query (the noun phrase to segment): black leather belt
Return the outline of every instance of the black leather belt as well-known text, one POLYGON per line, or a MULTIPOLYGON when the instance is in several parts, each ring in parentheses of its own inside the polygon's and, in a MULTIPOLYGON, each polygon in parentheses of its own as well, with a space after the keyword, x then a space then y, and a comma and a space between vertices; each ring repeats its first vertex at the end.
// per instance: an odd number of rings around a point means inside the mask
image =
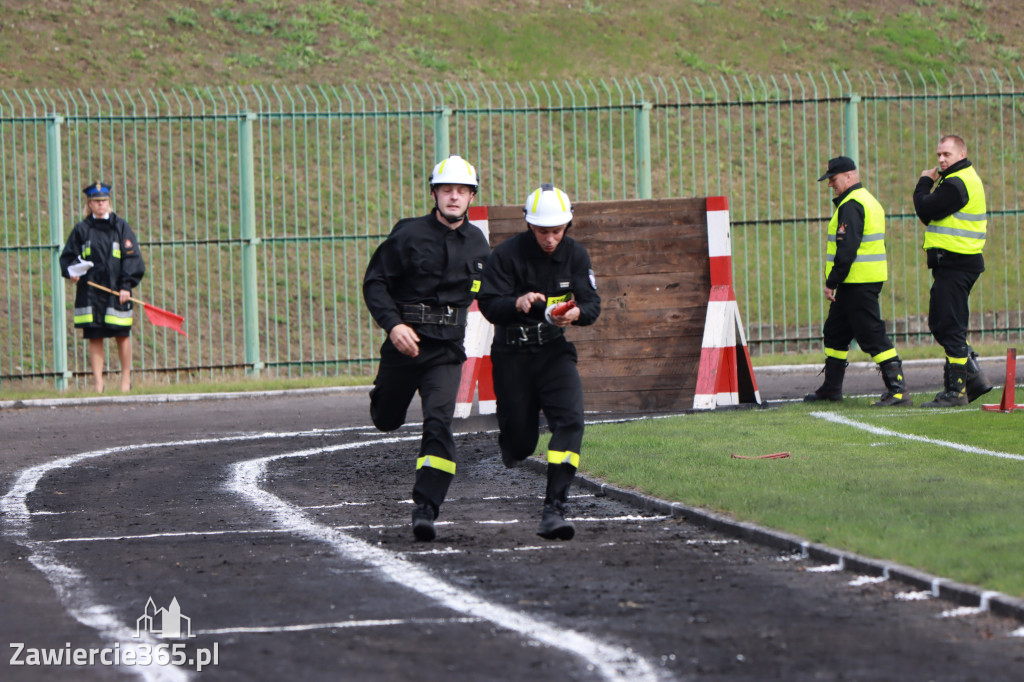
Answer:
POLYGON ((403 322, 418 324, 430 324, 446 326, 467 326, 467 309, 448 306, 430 306, 423 304, 400 304, 399 309, 403 322))
POLYGON ((564 333, 563 328, 553 325, 541 323, 536 325, 519 325, 506 327, 506 344, 516 346, 542 345, 563 337, 564 333))

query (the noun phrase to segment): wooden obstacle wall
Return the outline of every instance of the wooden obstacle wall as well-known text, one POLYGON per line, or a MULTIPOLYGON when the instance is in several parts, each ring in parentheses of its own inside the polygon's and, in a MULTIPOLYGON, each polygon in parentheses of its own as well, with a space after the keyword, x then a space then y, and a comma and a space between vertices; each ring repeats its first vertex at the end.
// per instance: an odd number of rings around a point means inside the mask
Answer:
MULTIPOLYGON (((590 252, 603 310, 594 326, 569 328, 566 335, 578 348, 579 366, 585 394, 584 405, 587 412, 628 413, 672 412, 693 409, 711 283, 706 198, 576 203, 570 236, 586 246, 590 252)), ((522 206, 487 207, 491 247, 525 229, 522 206)))

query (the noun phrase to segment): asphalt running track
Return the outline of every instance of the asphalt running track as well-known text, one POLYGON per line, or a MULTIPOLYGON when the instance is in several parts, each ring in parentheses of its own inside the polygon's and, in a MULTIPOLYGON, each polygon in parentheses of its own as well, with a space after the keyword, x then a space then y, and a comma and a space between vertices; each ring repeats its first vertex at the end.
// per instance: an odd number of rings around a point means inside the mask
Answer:
POLYGON ((176 598, 196 637, 182 641, 185 660, 217 648, 218 662, 197 674, 174 666, 17 666, 5 655, 3 680, 211 679, 238 680, 881 680, 1015 680, 1024 656, 1020 622, 956 605, 897 581, 858 575, 797 554, 751 543, 580 488, 570 507, 579 531, 572 543, 548 542, 534 536, 544 479, 532 468, 503 469, 491 433, 463 436, 458 476, 432 544, 414 543, 408 529, 410 471, 418 437, 414 428, 383 435, 366 426, 365 393, 350 393, 164 404, 133 403, 0 411, 4 437, 0 599, 0 633, 29 650, 102 649, 125 651, 169 641, 135 631, 149 597, 161 608, 176 598))

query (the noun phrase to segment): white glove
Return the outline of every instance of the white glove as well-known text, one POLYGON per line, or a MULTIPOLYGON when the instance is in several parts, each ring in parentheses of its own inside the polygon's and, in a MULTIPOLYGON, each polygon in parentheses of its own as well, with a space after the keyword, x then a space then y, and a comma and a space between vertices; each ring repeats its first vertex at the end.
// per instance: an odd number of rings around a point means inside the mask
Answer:
POLYGON ((80 278, 86 274, 95 264, 91 261, 83 260, 81 256, 78 256, 78 262, 68 267, 68 272, 70 276, 80 278))

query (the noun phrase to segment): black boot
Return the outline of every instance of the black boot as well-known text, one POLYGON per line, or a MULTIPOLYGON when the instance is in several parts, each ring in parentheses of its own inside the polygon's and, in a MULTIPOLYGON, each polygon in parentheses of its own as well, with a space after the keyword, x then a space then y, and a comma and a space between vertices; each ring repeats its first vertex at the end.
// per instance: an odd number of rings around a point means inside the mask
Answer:
POLYGON ((432 507, 428 504, 424 503, 416 506, 412 513, 412 525, 415 538, 420 541, 428 542, 433 540, 436 534, 434 526, 435 513, 432 507))
POLYGON ((573 524, 565 519, 565 504, 571 482, 575 474, 576 468, 569 464, 549 464, 547 470, 547 486, 541 522, 538 529, 537 534, 546 539, 572 540, 575 532, 573 524))
POLYGON ((543 508, 542 517, 537 533, 541 538, 550 539, 571 540, 574 536, 574 525, 565 519, 564 505, 560 500, 545 504, 543 508))
POLYGON ((804 396, 804 402, 830 401, 835 402, 842 402, 842 388, 845 370, 848 365, 847 361, 832 357, 827 357, 823 370, 825 376, 823 384, 815 391, 804 396))
POLYGON ((966 372, 966 393, 968 402, 972 402, 983 395, 993 390, 993 386, 988 382, 976 359, 979 356, 971 349, 965 366, 966 372))
POLYGON ((878 402, 873 402, 872 406, 912 406, 913 402, 906 388, 906 384, 902 370, 902 363, 898 357, 878 365, 887 389, 878 402))
POLYGON ((965 365, 951 363, 947 359, 944 369, 944 390, 936 395, 934 399, 920 406, 926 408, 960 406, 967 405, 968 401, 966 393, 966 378, 967 374, 965 365))

